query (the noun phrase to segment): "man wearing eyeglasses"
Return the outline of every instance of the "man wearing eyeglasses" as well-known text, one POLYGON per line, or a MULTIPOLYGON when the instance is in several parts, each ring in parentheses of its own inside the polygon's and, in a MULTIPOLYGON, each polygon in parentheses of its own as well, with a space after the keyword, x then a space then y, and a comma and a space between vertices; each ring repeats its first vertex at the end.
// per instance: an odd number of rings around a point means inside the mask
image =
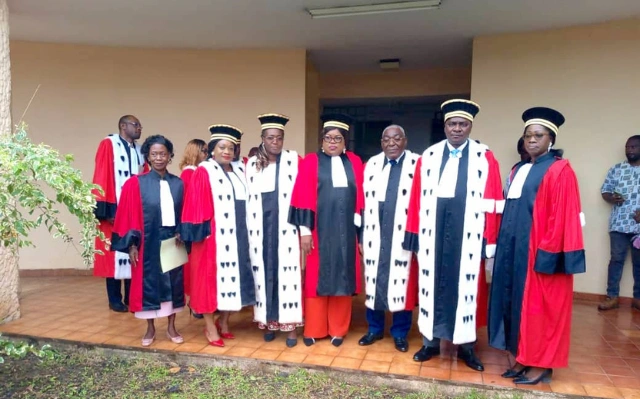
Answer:
POLYGON ((385 311, 392 311, 393 319, 390 331, 396 349, 402 352, 408 351, 407 336, 412 324, 412 309, 416 306, 417 296, 417 264, 412 253, 402 248, 411 189, 415 168, 419 155, 406 150, 407 140, 404 129, 397 125, 391 125, 384 129, 381 139, 382 153, 371 158, 366 164, 364 184, 365 196, 364 228, 360 245, 364 260, 366 297, 365 301, 368 332, 359 340, 359 345, 364 346, 370 345, 384 337, 385 311))
MULTIPOLYGON (((128 178, 141 172, 144 165, 144 159, 136 142, 141 136, 142 126, 139 120, 133 115, 125 115, 118 120, 119 133, 109 135, 101 141, 95 157, 95 165, 93 183, 101 187, 101 192, 97 189, 93 191, 97 204, 95 212, 96 217, 99 221, 99 229, 107 239, 111 239, 113 223, 122 187, 128 178)), ((112 252, 104 242, 96 237, 95 248, 103 253, 95 255, 94 266, 94 275, 106 278, 106 286, 110 309, 116 312, 127 312, 128 308, 131 267, 128 255, 118 252, 112 252), (124 281, 124 304, 123 302, 121 281, 124 281)))
POLYGON ((477 328, 487 324, 487 288, 483 263, 485 258, 494 258, 498 228, 498 213, 500 206, 504 207, 502 187, 498 163, 487 146, 469 139, 474 118, 479 111, 479 105, 467 100, 451 100, 442 104, 446 139, 429 147, 417 163, 409 207, 404 248, 416 252, 419 264, 418 281, 419 312, 418 326, 423 338, 423 347, 413 356, 415 361, 424 362, 440 354, 440 339, 447 340, 458 346, 457 356, 469 367, 478 371, 484 371, 483 364, 474 352, 477 328))

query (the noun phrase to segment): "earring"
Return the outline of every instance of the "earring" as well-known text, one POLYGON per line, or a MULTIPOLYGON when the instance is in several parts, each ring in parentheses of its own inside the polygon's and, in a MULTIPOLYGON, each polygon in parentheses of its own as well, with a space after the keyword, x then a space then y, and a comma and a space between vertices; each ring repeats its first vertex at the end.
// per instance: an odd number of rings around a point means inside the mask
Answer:
POLYGON ((324 148, 321 148, 322 153, 326 152, 325 151, 324 148))
POLYGON ((548 151, 552 151, 551 150, 553 146, 553 143, 550 143, 548 149, 548 151))
POLYGON ((346 153, 346 148, 343 148, 343 154, 346 153))

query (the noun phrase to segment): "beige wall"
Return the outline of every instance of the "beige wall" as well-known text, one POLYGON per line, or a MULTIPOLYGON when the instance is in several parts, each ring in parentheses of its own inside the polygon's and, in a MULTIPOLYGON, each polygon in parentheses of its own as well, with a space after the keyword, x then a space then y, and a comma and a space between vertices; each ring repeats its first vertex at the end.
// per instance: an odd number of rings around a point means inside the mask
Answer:
POLYGON ((372 72, 354 72, 320 73, 320 99, 359 98, 411 97, 418 96, 430 96, 460 94, 468 94, 470 90, 471 72, 469 68, 435 68, 431 69, 424 69, 372 72))
POLYGON ((315 67, 311 61, 307 58, 306 77, 306 130, 305 153, 309 153, 317 151, 319 147, 319 131, 320 127, 319 118, 320 109, 319 94, 319 75, 315 67))
MULTIPOLYGON (((575 291, 605 294, 609 246, 607 220, 611 208, 600 198, 600 187, 608 169, 614 164, 624 159, 624 143, 629 136, 640 133, 634 119, 637 114, 640 77, 638 70, 640 63, 640 19, 609 23, 542 32, 476 38, 473 47, 472 99, 480 104, 482 108, 474 128, 474 135, 494 149, 501 164, 503 176, 516 160, 515 145, 523 130, 520 116, 525 109, 532 106, 550 106, 561 111, 567 120, 558 137, 558 147, 565 149, 565 156, 570 159, 579 179, 583 209, 588 223, 584 230, 588 272, 575 278, 575 291)), ((632 277, 627 264, 623 279, 621 295, 632 296, 632 277)))
MULTIPOLYGON (((65 153, 75 154, 75 165, 82 170, 86 179, 90 180, 93 172, 93 158, 99 141, 108 134, 117 131, 117 119, 124 114, 131 113, 139 117, 144 127, 143 137, 154 134, 164 134, 174 141, 176 158, 170 169, 177 174, 177 164, 187 141, 193 138, 207 139, 209 124, 226 123, 234 125, 244 131, 242 155, 259 142, 260 129, 256 115, 267 112, 280 112, 291 117, 287 132, 287 147, 303 152, 305 145, 305 89, 306 51, 301 49, 283 50, 232 50, 226 51, 160 50, 11 42, 14 122, 21 116, 36 87, 42 85, 25 118, 30 127, 30 135, 34 141, 47 143, 65 153)), ((81 268, 83 264, 75 249, 38 231, 33 238, 38 248, 21 251, 21 269, 52 268, 81 268)), ((73 229, 78 227, 69 220, 73 229)))

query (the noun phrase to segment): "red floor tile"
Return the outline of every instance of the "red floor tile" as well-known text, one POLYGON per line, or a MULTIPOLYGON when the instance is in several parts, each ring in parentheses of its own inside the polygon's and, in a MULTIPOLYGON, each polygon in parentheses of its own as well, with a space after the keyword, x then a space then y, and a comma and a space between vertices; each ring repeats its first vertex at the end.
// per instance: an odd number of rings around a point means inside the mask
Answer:
MULTIPOLYGON (((185 339, 183 344, 174 344, 165 337, 166 319, 156 321, 157 339, 149 348, 171 350, 178 352, 244 357, 312 365, 412 376, 423 378, 510 387, 514 386, 513 381, 500 376, 508 366, 508 355, 488 346, 486 328, 478 331, 477 353, 485 365, 485 373, 474 372, 456 358, 456 347, 443 341, 440 356, 423 363, 413 362, 412 357, 422 344, 417 328, 413 328, 408 337, 410 349, 406 354, 398 352, 388 334, 385 339, 365 347, 359 346, 358 341, 367 330, 363 297, 355 297, 351 329, 342 346, 337 348, 324 338, 309 348, 304 345, 300 336, 298 346, 288 349, 285 344, 285 334, 279 334, 273 342, 264 342, 263 333, 253 321, 252 310, 248 308, 231 316, 230 327, 236 336, 235 340, 225 340, 225 347, 221 348, 210 346, 202 333, 204 322, 191 317, 186 310, 176 316, 176 326, 185 339)), ((576 301, 574 305, 572 343, 568 368, 554 370, 553 382, 532 387, 521 386, 517 388, 577 395, 587 395, 608 398, 640 399, 640 312, 625 308, 603 313, 598 312, 594 303, 576 301)), ((67 340, 141 348, 140 341, 146 329, 146 321, 135 319, 132 315, 111 312, 106 305, 103 280, 89 277, 58 277, 54 278, 23 278, 21 301, 23 318, 0 327, 0 332, 39 336, 67 340)))

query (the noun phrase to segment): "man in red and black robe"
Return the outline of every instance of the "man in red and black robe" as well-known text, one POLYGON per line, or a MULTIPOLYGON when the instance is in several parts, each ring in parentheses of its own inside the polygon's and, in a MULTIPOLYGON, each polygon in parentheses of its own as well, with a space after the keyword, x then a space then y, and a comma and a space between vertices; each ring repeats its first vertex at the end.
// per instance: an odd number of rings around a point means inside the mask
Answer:
POLYGON ((415 361, 423 362, 440 353, 440 340, 444 339, 458 345, 458 357, 474 370, 481 371, 485 369, 473 350, 476 339, 476 329, 486 324, 487 287, 485 277, 483 259, 494 257, 499 215, 496 211, 496 200, 503 200, 503 195, 498 163, 487 146, 469 139, 474 117, 479 111, 479 105, 467 100, 451 100, 441 104, 444 115, 446 139, 428 148, 423 154, 416 167, 409 209, 404 248, 416 252, 419 264, 418 293, 420 310, 418 325, 423 337, 423 346, 414 356, 415 361))
MULTIPOLYGON (((97 202, 95 214, 99 222, 99 229, 107 239, 111 238, 114 219, 122 188, 124 184, 132 175, 136 175, 142 171, 145 164, 139 148, 134 141, 140 139, 142 128, 140 122, 135 116, 125 115, 119 119, 119 133, 110 135, 101 141, 95 157, 95 168, 92 182, 100 187, 102 191, 92 190, 97 202)), ((102 254, 96 254, 94 261, 94 276, 105 277, 110 310, 118 312, 128 312, 131 269, 128 255, 124 253, 114 252, 100 239, 96 237, 95 244, 96 248, 102 254), (123 302, 121 282, 124 281, 124 304, 123 302)))

